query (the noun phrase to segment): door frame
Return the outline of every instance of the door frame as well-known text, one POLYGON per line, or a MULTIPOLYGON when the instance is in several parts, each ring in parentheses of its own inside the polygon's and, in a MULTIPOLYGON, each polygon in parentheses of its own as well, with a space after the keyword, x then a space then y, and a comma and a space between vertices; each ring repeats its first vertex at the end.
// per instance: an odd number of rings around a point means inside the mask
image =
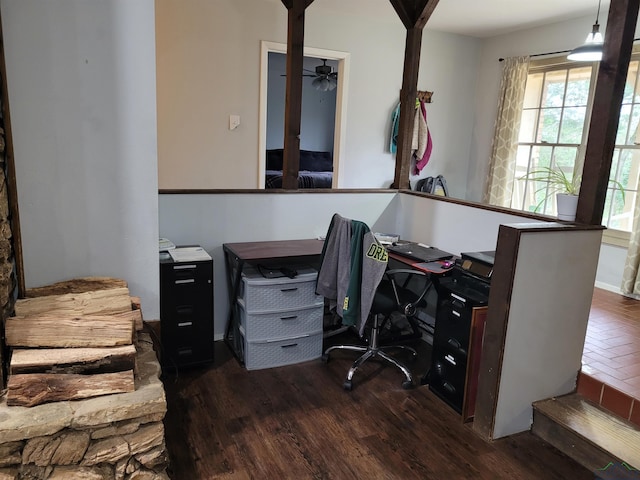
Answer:
MULTIPOLYGON (((334 138, 333 161, 334 171, 332 188, 340 188, 343 170, 343 164, 342 160, 346 135, 347 99, 346 93, 348 82, 351 53, 310 47, 304 47, 303 56, 337 61, 338 82, 336 92, 336 110, 334 124, 334 138)), ((258 189, 265 189, 264 181, 266 168, 267 101, 268 89, 268 52, 287 53, 287 44, 267 41, 261 41, 260 68, 259 117, 258 148, 258 189)))

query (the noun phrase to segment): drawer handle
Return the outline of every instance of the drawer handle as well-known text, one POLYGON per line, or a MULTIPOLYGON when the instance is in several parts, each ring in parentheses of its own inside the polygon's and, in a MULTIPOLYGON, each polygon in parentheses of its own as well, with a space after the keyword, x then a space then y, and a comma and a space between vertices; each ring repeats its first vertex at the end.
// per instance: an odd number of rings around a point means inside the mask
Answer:
POLYGON ((284 289, 281 289, 281 292, 289 292, 296 291, 299 289, 296 287, 292 288, 284 289))
POLYGON ((181 349, 177 352, 179 356, 192 355, 193 353, 192 349, 181 349))
POLYGON ((179 324, 178 322, 178 327, 182 327, 191 326, 193 325, 193 322, 180 322, 179 324))
POLYGON ((296 314, 295 316, 281 317, 281 320, 293 320, 297 318, 298 317, 296 314))
POLYGON ((298 345, 299 344, 296 343, 292 344, 282 345, 281 348, 286 349, 284 348, 289 348, 294 347, 298 345))
POLYGON ((195 279, 191 278, 193 279, 177 280, 176 279, 175 284, 180 284, 195 283, 195 279))
POLYGON ((189 305, 182 305, 176 307, 176 313, 181 316, 189 315, 193 314, 193 306, 189 305))
POLYGON ((194 264, 187 264, 185 265, 176 265, 172 268, 175 270, 192 269, 194 269, 198 266, 194 264))

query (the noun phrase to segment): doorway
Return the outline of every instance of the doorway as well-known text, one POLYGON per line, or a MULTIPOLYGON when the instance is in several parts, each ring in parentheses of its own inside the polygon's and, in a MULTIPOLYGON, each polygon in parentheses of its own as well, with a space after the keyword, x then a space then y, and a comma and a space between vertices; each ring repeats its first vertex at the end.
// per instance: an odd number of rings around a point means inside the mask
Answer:
MULTIPOLYGON (((343 152, 346 122, 346 87, 348 83, 349 61, 350 53, 306 47, 304 49, 305 65, 321 65, 323 59, 327 59, 327 64, 334 66, 337 73, 337 87, 335 91, 335 110, 333 122, 332 140, 328 140, 327 134, 323 139, 317 137, 305 144, 303 140, 305 134, 301 130, 301 151, 308 144, 310 150, 317 148, 327 148, 325 142, 329 141, 333 143, 328 149, 332 151, 333 157, 333 171, 332 188, 339 188, 341 181, 341 164, 340 160, 343 152)), ((278 61, 281 65, 282 61, 276 54, 286 57, 286 44, 262 41, 261 50, 259 113, 259 143, 258 188, 265 189, 266 157, 266 150, 274 146, 274 133, 268 124, 268 113, 269 80, 270 63, 273 68, 278 61)), ((276 135, 282 131, 282 126, 274 129, 276 135)))

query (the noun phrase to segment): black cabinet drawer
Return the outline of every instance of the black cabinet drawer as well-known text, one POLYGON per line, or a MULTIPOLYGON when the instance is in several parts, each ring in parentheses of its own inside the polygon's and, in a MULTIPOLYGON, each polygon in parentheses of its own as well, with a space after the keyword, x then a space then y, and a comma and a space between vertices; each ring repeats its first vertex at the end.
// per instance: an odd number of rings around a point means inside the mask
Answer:
POLYGON ((160 305, 162 352, 162 365, 167 368, 175 368, 213 362, 213 260, 190 262, 175 262, 169 258, 160 261, 160 305))

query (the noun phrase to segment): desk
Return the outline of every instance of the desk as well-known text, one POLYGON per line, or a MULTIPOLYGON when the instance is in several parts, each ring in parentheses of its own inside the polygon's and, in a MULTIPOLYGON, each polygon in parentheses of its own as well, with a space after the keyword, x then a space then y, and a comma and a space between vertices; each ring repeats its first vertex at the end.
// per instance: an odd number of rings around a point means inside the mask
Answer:
POLYGON ((238 296, 243 272, 247 264, 254 265, 261 263, 269 263, 280 262, 284 264, 308 261, 316 264, 322 251, 323 241, 315 239, 304 239, 302 240, 265 241, 256 242, 230 243, 223 244, 228 285, 230 312, 225 332, 224 339, 238 360, 244 365, 244 356, 242 340, 239 333, 240 321, 238 314, 238 296))

